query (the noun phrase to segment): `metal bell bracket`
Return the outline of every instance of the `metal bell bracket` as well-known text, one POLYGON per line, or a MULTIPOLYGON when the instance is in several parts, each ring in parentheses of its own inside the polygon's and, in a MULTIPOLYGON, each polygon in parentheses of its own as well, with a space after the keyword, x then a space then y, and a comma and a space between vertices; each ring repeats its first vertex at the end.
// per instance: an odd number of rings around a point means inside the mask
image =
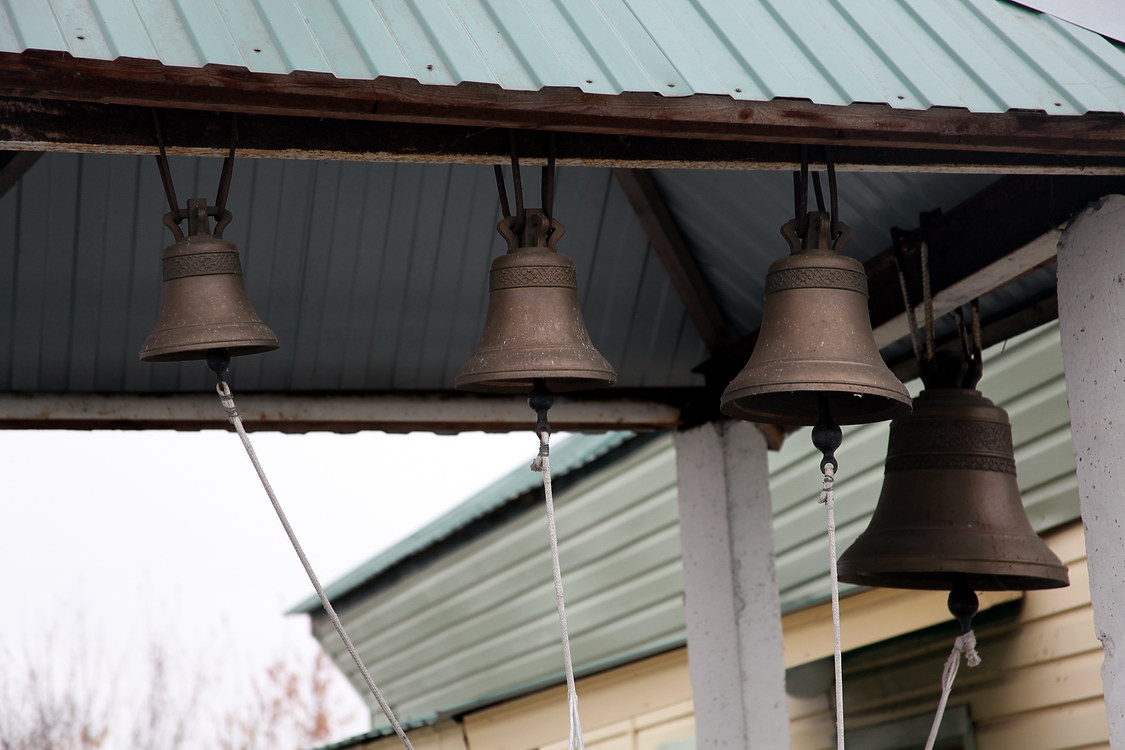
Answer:
POLYGON ((164 215, 163 222, 170 229, 177 240, 185 238, 181 225, 185 218, 188 222, 188 236, 195 236, 208 235, 221 239, 224 231, 233 218, 230 211, 218 206, 208 206, 205 198, 189 199, 187 209, 179 209, 184 212, 178 216, 170 212, 164 215), (215 228, 211 230, 209 218, 216 218, 215 228))
POLYGON ((801 169, 793 172, 794 192, 794 219, 782 226, 781 232, 789 244, 792 253, 810 249, 820 249, 841 251, 854 235, 852 229, 839 220, 839 202, 835 168, 831 147, 824 146, 825 163, 829 184, 830 213, 826 212, 824 197, 819 173, 812 173, 812 182, 818 212, 808 212, 809 163, 808 146, 804 145, 801 151, 801 169), (822 216, 829 221, 829 226, 823 226, 824 221, 817 218, 822 216))
POLYGON ((502 166, 494 165, 494 171, 503 217, 497 228, 508 244, 509 252, 524 247, 548 247, 552 249, 565 231, 562 225, 553 219, 553 209, 556 168, 556 139, 554 131, 550 133, 549 139, 547 163, 542 169, 541 186, 541 209, 525 209, 522 179, 515 131, 509 131, 511 168, 516 207, 515 213, 511 212, 502 166))
POLYGON ((164 137, 158 111, 153 107, 152 112, 154 129, 158 146, 157 163, 170 211, 164 218, 164 223, 173 233, 177 240, 185 238, 180 224, 186 217, 189 222, 189 235, 209 234, 222 239, 222 232, 231 220, 231 214, 225 209, 232 176, 238 134, 237 127, 237 112, 232 117, 229 149, 224 161, 217 189, 216 205, 210 207, 204 199, 189 199, 187 212, 181 208, 177 199, 168 159, 164 137), (209 228, 207 217, 215 217, 217 221, 213 233, 209 228))
POLYGON ((544 247, 554 250, 559 240, 565 233, 565 228, 558 220, 549 218, 544 210, 526 207, 523 211, 523 221, 517 222, 516 217, 506 217, 497 224, 497 232, 505 239, 509 252, 514 252, 522 248, 537 247, 544 247), (516 230, 520 225, 522 229, 516 230))

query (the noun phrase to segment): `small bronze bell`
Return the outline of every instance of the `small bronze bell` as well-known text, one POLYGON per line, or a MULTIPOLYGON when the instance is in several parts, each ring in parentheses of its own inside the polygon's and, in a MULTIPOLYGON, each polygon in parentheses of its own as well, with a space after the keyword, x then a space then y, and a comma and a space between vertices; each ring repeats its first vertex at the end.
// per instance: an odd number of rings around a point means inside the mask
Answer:
POLYGON ((578 300, 575 267, 570 258, 556 251, 554 247, 565 231, 560 223, 549 219, 540 209, 526 209, 524 213, 524 227, 517 236, 510 217, 500 222, 497 229, 508 242, 509 252, 494 259, 491 265, 489 303, 484 330, 478 347, 458 375, 455 386, 463 390, 504 393, 529 393, 538 379, 553 393, 609 386, 617 380, 614 370, 593 346, 583 320, 578 300))
POLYGON ((1022 504, 1017 482, 1011 427, 1007 414, 973 388, 939 387, 925 389, 914 401, 914 413, 892 422, 882 492, 868 528, 839 559, 839 579, 848 583, 893 588, 952 590, 959 586, 977 590, 1028 590, 1068 586, 1068 570, 1034 532, 1022 504))
MULTIPOLYGON (((781 230, 791 246, 791 255, 773 263, 766 278, 765 299, 760 334, 749 362, 724 391, 720 409, 730 417, 781 425, 815 425, 823 401, 836 424, 852 424, 879 421, 907 414, 910 410, 909 392, 885 365, 875 344, 867 306, 867 275, 861 263, 834 250, 831 220, 827 212, 808 213, 808 228, 803 241, 798 237, 796 221, 790 221, 781 230)), ((840 248, 850 235, 850 228, 837 224, 842 234, 835 244, 840 248)))
POLYGON ((210 351, 223 349, 233 356, 264 352, 279 348, 277 337, 256 313, 244 287, 238 251, 234 243, 222 239, 222 231, 232 218, 229 212, 209 209, 204 199, 193 199, 188 202, 189 233, 185 237, 170 213, 164 220, 177 236, 176 241, 165 249, 163 256, 163 297, 157 324, 140 351, 142 361, 177 361, 205 359, 210 351), (209 216, 218 214, 214 235, 210 229, 209 216))

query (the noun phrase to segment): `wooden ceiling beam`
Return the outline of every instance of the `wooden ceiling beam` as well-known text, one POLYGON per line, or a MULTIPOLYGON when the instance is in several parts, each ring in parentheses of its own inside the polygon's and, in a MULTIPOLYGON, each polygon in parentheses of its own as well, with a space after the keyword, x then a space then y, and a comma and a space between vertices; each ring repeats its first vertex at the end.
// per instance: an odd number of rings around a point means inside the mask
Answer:
POLYGON ((630 201, 639 220, 674 287, 709 351, 716 352, 734 343, 728 323, 686 242, 659 189, 649 171, 640 169, 614 169, 614 175, 630 201))
MULTIPOLYGON (((400 433, 418 431, 453 433, 468 431, 508 432, 533 429, 535 416, 524 397, 485 396, 455 392, 426 393, 323 394, 259 393, 240 394, 237 401, 247 429, 293 433, 328 431, 343 433, 372 430, 400 433)), ((213 394, 0 393, 0 429, 174 429, 179 430, 230 429, 226 417, 213 394)), ((551 411, 551 427, 557 431, 654 430, 676 429, 681 423, 682 403, 696 396, 697 389, 675 389, 661 393, 621 392, 615 390, 598 394, 558 395, 551 411)))
MULTIPOLYGON (((479 126, 392 123, 349 119, 318 119, 312 128, 308 117, 245 113, 239 114, 239 156, 248 158, 294 158, 327 160, 493 164, 506 163, 510 156, 508 134, 504 129, 479 126)), ((0 149, 150 155, 157 153, 150 107, 115 104, 0 98, 0 149)), ((713 140, 558 132, 556 140, 560 166, 639 168, 690 168, 744 170, 791 170, 799 167, 802 147, 795 143, 713 140)), ((844 146, 833 149, 837 167, 840 171, 986 173, 1125 174, 1125 147, 1114 157, 844 146)), ((229 147, 230 112, 164 108, 159 111, 169 150, 172 155, 222 157, 229 147)), ((547 131, 527 130, 520 134, 521 157, 528 166, 544 164, 549 140, 547 131)), ((820 168, 818 149, 812 149, 813 168, 820 168)))
POLYGON ((42 155, 42 151, 10 151, 0 153, 0 199, 22 179, 23 175, 35 164, 42 155))
POLYGON ((214 65, 197 68, 165 66, 156 61, 127 59, 108 61, 75 58, 59 52, 0 53, 0 96, 293 116, 497 128, 544 129, 567 132, 875 148, 900 148, 1043 155, 1053 162, 1061 155, 1119 158, 1125 145, 1125 114, 1092 112, 1078 117, 1035 112, 975 113, 956 108, 897 109, 885 104, 822 105, 802 100, 742 101, 715 95, 664 97, 644 91, 599 96, 570 88, 547 88, 536 91, 508 91, 494 85, 465 83, 455 86, 426 85, 409 79, 348 80, 321 73, 295 72, 288 75, 253 73, 243 68, 214 65))
MULTIPOLYGON (((945 312, 1008 284, 1054 259, 1059 227, 1089 203, 1107 194, 1125 193, 1125 177, 1008 176, 997 181, 932 221, 928 232, 932 291, 936 302, 935 311, 945 312)), ((887 249, 864 264, 868 275, 870 317, 877 341, 884 347, 908 334, 893 247, 887 249)), ((753 351, 757 331, 697 368, 714 387, 722 387, 738 373, 753 351)), ((919 247, 908 244, 905 249, 908 266, 917 268, 919 247)), ((913 279, 912 299, 922 299, 917 279, 913 279)))

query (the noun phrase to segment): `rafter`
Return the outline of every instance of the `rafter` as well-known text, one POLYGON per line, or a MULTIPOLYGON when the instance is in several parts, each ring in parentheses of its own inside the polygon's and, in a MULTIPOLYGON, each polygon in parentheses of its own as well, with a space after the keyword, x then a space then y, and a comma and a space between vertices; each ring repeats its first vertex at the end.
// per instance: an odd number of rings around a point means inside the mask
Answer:
POLYGON ((614 169, 614 175, 629 199, 639 220, 674 287, 709 351, 718 351, 732 343, 729 325, 700 269, 650 173, 639 169, 614 169))

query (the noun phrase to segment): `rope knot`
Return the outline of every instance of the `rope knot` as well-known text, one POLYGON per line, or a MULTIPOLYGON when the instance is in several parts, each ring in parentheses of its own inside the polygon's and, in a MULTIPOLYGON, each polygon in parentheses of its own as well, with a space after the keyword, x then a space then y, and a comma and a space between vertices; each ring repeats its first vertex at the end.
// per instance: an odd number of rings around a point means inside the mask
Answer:
POLYGON ((819 500, 820 504, 826 504, 833 498, 834 484, 834 470, 833 464, 829 463, 825 465, 823 483, 822 489, 819 500))
POLYGON ((549 445, 549 433, 545 432, 539 433, 540 441, 540 447, 537 455, 530 464, 530 470, 543 473, 546 461, 549 457, 550 450, 549 445))
POLYGON ((233 424, 240 417, 228 384, 224 381, 220 380, 216 387, 221 403, 227 413, 229 421, 233 424))
POLYGON ((975 634, 971 629, 969 631, 958 637, 955 642, 955 649, 964 655, 967 663, 969 667, 976 667, 981 663, 981 659, 976 649, 977 643, 975 634))

